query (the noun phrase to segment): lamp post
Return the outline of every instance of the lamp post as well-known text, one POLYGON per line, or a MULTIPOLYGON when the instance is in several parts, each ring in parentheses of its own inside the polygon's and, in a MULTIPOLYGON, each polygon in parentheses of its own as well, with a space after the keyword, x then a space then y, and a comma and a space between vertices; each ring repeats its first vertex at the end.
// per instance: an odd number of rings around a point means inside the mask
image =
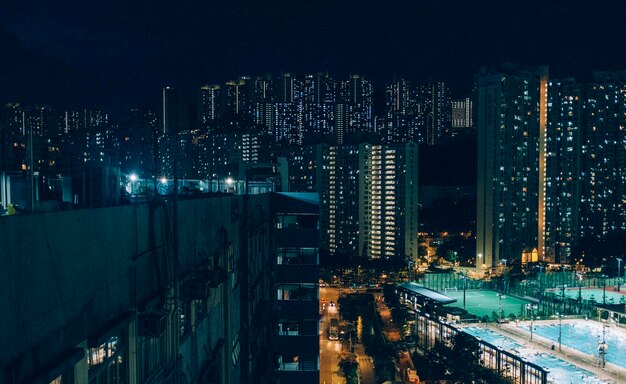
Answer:
POLYGON ((418 336, 418 315, 420 311, 416 307, 415 312, 415 351, 417 354, 418 336))
POLYGON ((559 321, 559 334, 558 339, 559 347, 559 351, 561 351, 561 347, 562 331, 562 322, 563 314, 561 314, 557 312, 556 315, 558 317, 559 321))
POLYGON ((133 173, 129 175, 129 179, 131 183, 131 196, 135 194, 135 184, 138 179, 138 176, 134 173, 133 173))
POLYGON ((578 276, 579 286, 579 293, 578 297, 579 305, 579 315, 582 310, 582 295, 581 291, 582 287, 582 277, 583 277, 582 273, 576 273, 577 278, 578 276))
POLYGON ((542 287, 542 281, 543 269, 546 267, 542 265, 537 265, 537 269, 538 267, 540 271, 539 278, 539 301, 541 304, 542 298, 542 292, 543 294, 542 287))
POLYGON ((506 270, 507 264, 508 259, 501 259, 501 263, 502 262, 504 266, 503 270, 504 276, 504 287, 503 291, 506 292, 507 278, 507 268, 506 270))
POLYGON ((236 194, 236 192, 235 188, 232 188, 235 182, 233 178, 230 176, 224 179, 224 180, 226 187, 226 193, 230 193, 231 192, 231 188, 233 189, 233 193, 236 194))
POLYGON ((617 282, 617 290, 619 293, 620 289, 620 281, 621 269, 621 265, 622 259, 620 258, 616 258, 616 259, 618 262, 618 271, 617 282))
POLYGON ((527 304, 526 307, 527 310, 530 310, 531 323, 530 332, 530 340, 532 343, 533 338, 534 318, 534 310, 538 308, 538 306, 533 304, 527 304))
POLYGON ((461 279, 463 280, 463 307, 465 310, 466 306, 466 289, 467 275, 460 272, 461 279))
POLYGON ((567 286, 565 283, 565 275, 566 269, 564 265, 562 268, 562 311, 564 314, 565 310, 565 306, 566 300, 565 291, 567 286))
POLYGON ((608 346, 605 339, 606 328, 608 327, 608 324, 603 324, 603 326, 602 341, 598 347, 598 351, 601 357, 601 367, 605 367, 606 362, 606 358, 605 356, 607 352, 608 348, 608 346))
POLYGON ((498 325, 500 325, 502 320, 502 307, 501 300, 505 297, 503 293, 498 293, 499 301, 498 321, 498 325))
POLYGON ((603 274, 602 276, 603 280, 603 305, 606 305, 606 275, 603 274))

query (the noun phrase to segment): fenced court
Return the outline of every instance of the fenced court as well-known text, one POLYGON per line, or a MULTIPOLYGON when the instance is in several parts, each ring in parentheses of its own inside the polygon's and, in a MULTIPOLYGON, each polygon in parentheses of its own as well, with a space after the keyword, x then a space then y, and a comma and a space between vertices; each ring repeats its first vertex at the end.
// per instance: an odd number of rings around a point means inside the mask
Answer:
MULTIPOLYGON (((497 291, 487 290, 467 290, 465 294, 466 296, 466 305, 465 309, 469 312, 479 317, 487 316, 491 318, 494 311, 497 315, 501 305, 502 316, 507 317, 512 314, 518 317, 523 315, 525 306, 529 301, 524 300, 504 294, 501 300, 497 291)), ((450 305, 463 308, 463 290, 453 290, 447 289, 443 293, 448 296, 457 299, 457 302, 450 305)))
MULTIPOLYGON (((595 288, 565 288, 565 295, 567 299, 578 300, 580 295, 583 301, 604 304, 606 300, 606 304, 626 304, 626 296, 625 292, 617 292, 613 290, 613 287, 607 287, 606 290, 595 288)), ((546 295, 552 294, 556 297, 562 297, 563 293, 562 289, 546 290, 546 295)))
POLYGON ((493 345, 522 357, 524 361, 528 361, 540 366, 548 369, 547 383, 573 383, 596 384, 608 382, 597 377, 591 372, 577 366, 551 354, 541 353, 530 344, 525 344, 519 343, 507 336, 499 333, 495 330, 478 327, 464 327, 463 331, 493 345))
MULTIPOLYGON (((600 342, 605 341, 608 346, 608 350, 606 354, 606 361, 617 365, 626 370, 626 331, 618 328, 614 325, 609 325, 589 320, 574 320, 572 321, 564 321, 560 327, 558 323, 552 322, 548 324, 535 321, 534 330, 535 335, 542 337, 549 340, 554 344, 558 343, 559 334, 562 334, 562 344, 589 356, 591 361, 599 359, 598 348, 600 342)), ((530 334, 529 325, 525 325, 520 327, 525 333, 530 334)))

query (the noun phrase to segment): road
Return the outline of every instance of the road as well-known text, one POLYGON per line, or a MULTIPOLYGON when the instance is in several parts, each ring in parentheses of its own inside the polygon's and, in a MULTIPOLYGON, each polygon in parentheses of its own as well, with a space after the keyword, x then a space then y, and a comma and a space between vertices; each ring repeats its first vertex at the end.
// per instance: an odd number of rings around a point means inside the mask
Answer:
POLYGON ((328 306, 331 300, 336 304, 340 293, 338 288, 324 287, 320 287, 320 310, 325 302, 325 306, 320 324, 320 384, 345 384, 345 378, 339 375, 339 369, 337 365, 338 361, 338 356, 342 349, 342 345, 341 340, 334 341, 328 340, 328 328, 330 318, 339 316, 336 306, 332 307, 328 306))

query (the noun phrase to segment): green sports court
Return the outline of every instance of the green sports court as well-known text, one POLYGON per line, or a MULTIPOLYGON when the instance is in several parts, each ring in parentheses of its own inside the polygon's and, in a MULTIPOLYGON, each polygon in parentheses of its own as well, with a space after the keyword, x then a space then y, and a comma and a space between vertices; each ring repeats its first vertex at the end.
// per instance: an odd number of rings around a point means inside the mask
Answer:
MULTIPOLYGON (((503 317, 507 317, 511 314, 521 317, 524 306, 531 302, 504 294, 500 302, 498 292, 489 290, 466 290, 466 305, 465 309, 469 312, 479 317, 487 316, 491 318, 493 312, 498 313, 500 303, 501 305, 503 317)), ((463 290, 447 290, 442 293, 453 298, 458 299, 456 303, 449 305, 453 306, 463 308, 463 290)))

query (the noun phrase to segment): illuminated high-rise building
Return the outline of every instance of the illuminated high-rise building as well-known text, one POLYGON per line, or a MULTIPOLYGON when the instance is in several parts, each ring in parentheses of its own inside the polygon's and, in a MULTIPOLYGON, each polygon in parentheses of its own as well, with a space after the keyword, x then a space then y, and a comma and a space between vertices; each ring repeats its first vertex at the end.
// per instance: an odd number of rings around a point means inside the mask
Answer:
POLYGON ((451 105, 451 128, 456 129, 473 128, 473 101, 469 98, 464 98, 466 99, 452 100, 451 105))
POLYGON ((369 228, 366 239, 366 253, 369 258, 377 259, 382 258, 407 258, 416 262, 418 255, 417 251, 418 245, 417 237, 418 227, 418 146, 413 142, 402 145, 379 146, 372 146, 370 154, 368 188, 366 208, 362 211, 368 216, 369 228))
POLYGON ((226 98, 226 114, 229 118, 238 117, 245 115, 247 103, 246 96, 247 96, 246 89, 246 78, 241 78, 236 81, 228 81, 226 84, 225 94, 226 98))
POLYGON ((221 87, 218 85, 206 85, 201 87, 200 92, 199 108, 198 109, 200 126, 203 131, 208 132, 213 125, 221 118, 221 87))
POLYGON ((158 139, 158 155, 159 159, 158 170, 159 174, 166 177, 193 178, 197 178, 196 170, 194 166, 195 148, 193 141, 194 137, 191 127, 189 104, 185 92, 179 88, 165 87, 163 90, 162 118, 163 128, 161 135, 158 139))
POLYGON ((274 90, 274 84, 270 78, 258 78, 254 80, 254 101, 255 105, 254 109, 253 118, 254 123, 270 136, 274 134, 276 113, 275 112, 273 88, 274 90))
POLYGON ((319 142, 322 138, 330 136, 333 131, 335 88, 334 80, 326 74, 319 74, 315 75, 306 75, 303 81, 302 114, 302 125, 303 143, 312 143, 319 142))
POLYGON ((166 135, 181 132, 189 129, 188 108, 187 100, 183 91, 177 88, 169 87, 165 87, 162 92, 162 117, 163 129, 161 133, 166 135))
POLYGON ((611 73, 599 72, 594 74, 594 81, 586 87, 584 116, 585 130, 582 149, 583 161, 583 180, 581 237, 602 239, 610 234, 626 230, 626 72, 611 73))
POLYGON ((274 125, 275 141, 281 145, 302 145, 302 104, 298 102, 294 103, 281 103, 275 103, 275 114, 274 125))
POLYGON ((415 86, 403 79, 401 79, 388 84, 387 83, 385 95, 385 117, 376 120, 375 131, 381 136, 382 142, 388 144, 412 142, 420 142, 419 128, 420 114, 419 101, 417 97, 418 93, 415 90, 415 86))
POLYGON ((547 68, 541 67, 534 70, 507 69, 501 73, 483 74, 477 79, 477 95, 478 163, 477 199, 477 264, 488 268, 497 266, 502 259, 513 260, 520 257, 522 249, 538 247, 542 258, 546 247, 537 235, 545 230, 545 201, 547 120, 547 68))
POLYGON ((320 184, 324 190, 319 191, 322 201, 322 220, 323 226, 322 245, 330 254, 375 259, 403 258, 407 257, 415 260, 417 256, 417 209, 418 205, 417 170, 418 158, 417 146, 414 142, 401 145, 385 146, 365 144, 327 147, 328 156, 321 156, 325 161, 321 168, 321 176, 324 180, 320 184))
POLYGON ((448 128, 449 128, 451 111, 450 106, 450 92, 445 82, 435 82, 430 85, 429 104, 429 110, 427 115, 426 138, 426 143, 429 145, 433 145, 438 144, 448 128))
POLYGON ((544 231, 539 233, 539 239, 543 239, 543 259, 550 262, 565 263, 569 262, 573 246, 578 242, 580 221, 581 181, 581 142, 583 130, 582 121, 583 102, 581 86, 574 79, 566 79, 561 81, 555 80, 549 81, 548 92, 548 131, 545 144, 545 180, 544 184, 545 194, 545 225, 539 228, 544 231))
POLYGON ((360 75, 352 75, 349 80, 340 82, 337 100, 337 105, 342 105, 346 118, 341 121, 346 128, 345 134, 357 132, 373 132, 373 117, 372 113, 373 95, 373 84, 360 75))

